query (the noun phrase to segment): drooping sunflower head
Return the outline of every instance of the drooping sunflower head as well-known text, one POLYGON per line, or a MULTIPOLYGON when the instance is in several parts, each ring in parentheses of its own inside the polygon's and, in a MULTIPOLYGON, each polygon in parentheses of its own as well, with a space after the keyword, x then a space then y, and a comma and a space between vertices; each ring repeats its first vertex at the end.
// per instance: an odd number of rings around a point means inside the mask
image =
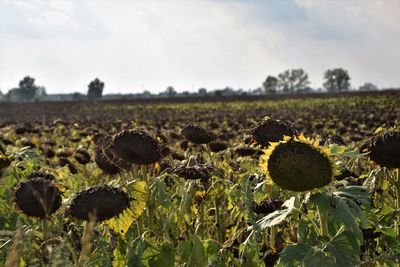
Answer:
POLYGON ((369 156, 371 160, 383 167, 386 167, 390 169, 395 168, 400 168, 400 130, 389 130, 380 132, 374 136, 367 146, 368 146, 368 151, 370 152, 369 156))
POLYGON ((299 138, 293 137, 286 137, 285 140, 272 144, 265 152, 261 159, 261 166, 275 184, 284 189, 299 192, 311 190, 328 185, 332 180, 333 176, 337 173, 336 168, 329 158, 329 151, 318 146, 318 142, 313 142, 301 136, 299 138))
POLYGON ((213 170, 214 172, 214 167, 210 164, 209 163, 205 164, 199 164, 197 163, 193 165, 186 164, 182 164, 174 168, 173 171, 175 173, 179 176, 187 180, 207 180, 211 177, 213 170))
POLYGON ((118 173, 121 169, 110 160, 107 157, 101 147, 96 147, 94 150, 94 160, 97 166, 104 172, 108 174, 114 174, 118 173))
POLYGON ((188 124, 182 129, 182 133, 187 140, 193 143, 198 144, 207 144, 214 140, 216 138, 215 137, 211 132, 204 128, 196 125, 188 124))
POLYGON ((269 142, 277 142, 284 139, 284 136, 296 136, 298 131, 294 128, 293 124, 287 121, 279 120, 272 119, 268 117, 266 117, 256 124, 251 130, 254 140, 260 145, 265 147, 269 147, 269 142))
POLYGON ((124 160, 135 164, 144 165, 152 164, 157 162, 161 159, 160 146, 159 142, 154 138, 149 134, 151 133, 139 128, 131 130, 125 130, 119 133, 113 137, 112 145, 112 149, 115 154, 119 157, 124 160))
POLYGON ((120 189, 112 187, 107 185, 101 186, 94 186, 87 189, 78 193, 74 198, 71 203, 67 211, 67 214, 75 218, 88 221, 90 218, 90 214, 95 215, 97 221, 103 221, 109 219, 122 213, 125 209, 129 208, 130 204, 130 200, 129 195, 120 189))
POLYGON ((0 170, 7 168, 9 165, 10 167, 11 161, 10 157, 6 157, 6 156, 0 154, 0 170))
POLYGON ((124 191, 118 188, 107 185, 95 186, 88 188, 76 194, 66 211, 66 215, 73 218, 88 221, 95 219, 98 223, 104 221, 110 228, 124 237, 132 223, 142 214, 145 207, 148 196, 148 189, 145 181, 135 181, 129 185, 129 190, 133 197, 131 197, 124 191))
POLYGON ((22 212, 28 216, 33 217, 44 218, 58 210, 60 208, 62 199, 60 190, 50 181, 40 177, 38 178, 33 178, 25 182, 20 183, 18 187, 15 192, 14 200, 18 207, 22 212))

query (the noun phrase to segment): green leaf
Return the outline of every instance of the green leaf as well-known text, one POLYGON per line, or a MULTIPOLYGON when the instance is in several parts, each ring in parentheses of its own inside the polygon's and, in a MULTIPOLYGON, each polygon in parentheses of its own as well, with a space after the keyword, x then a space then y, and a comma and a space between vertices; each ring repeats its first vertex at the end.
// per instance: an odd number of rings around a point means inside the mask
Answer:
POLYGON ((206 266, 207 264, 207 257, 205 249, 202 242, 196 234, 193 234, 191 238, 191 254, 189 258, 188 265, 189 267, 193 266, 194 267, 206 266))
POLYGON ((291 197, 289 200, 285 201, 283 205, 282 204, 283 209, 277 210, 272 213, 269 214, 258 221, 257 222, 257 226, 261 228, 261 229, 265 229, 274 226, 278 225, 284 221, 292 212, 294 207, 295 201, 295 197, 291 197))
POLYGON ((303 243, 298 243, 296 244, 290 245, 283 249, 279 254, 280 255, 279 259, 277 263, 278 266, 288 267, 297 266, 301 266, 300 262, 301 263, 302 263, 304 258, 307 254, 313 248, 308 245, 303 243))
POLYGON ((362 238, 362 234, 357 224, 357 218, 361 221, 366 220, 364 214, 361 216, 359 212, 354 212, 354 205, 358 205, 355 202, 351 209, 348 204, 351 199, 341 197, 336 195, 324 192, 322 193, 317 193, 310 196, 310 201, 318 206, 319 210, 328 214, 331 219, 343 223, 347 227, 352 230, 357 234, 359 238, 362 238))
POLYGON ((333 256, 335 260, 336 266, 357 266, 359 263, 359 258, 360 252, 359 248, 361 243, 354 232, 348 231, 344 231, 340 233, 332 238, 329 243, 326 244, 323 249, 324 252, 329 252, 333 256))
POLYGON ((155 257, 149 260, 149 265, 152 266, 174 266, 175 262, 175 250, 173 246, 167 243, 166 243, 161 246, 160 253, 155 257))

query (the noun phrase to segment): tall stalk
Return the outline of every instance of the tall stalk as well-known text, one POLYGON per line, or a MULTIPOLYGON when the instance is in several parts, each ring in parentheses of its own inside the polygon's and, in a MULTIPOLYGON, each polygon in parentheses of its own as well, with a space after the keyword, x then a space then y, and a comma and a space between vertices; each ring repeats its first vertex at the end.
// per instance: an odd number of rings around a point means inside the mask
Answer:
POLYGON ((90 220, 85 222, 84 233, 83 232, 82 243, 82 247, 81 252, 79 258, 79 264, 81 264, 86 261, 88 260, 90 254, 91 246, 91 241, 93 237, 94 232, 94 228, 96 221, 89 213, 89 218, 90 220))
POLYGON ((146 183, 148 190, 147 208, 148 214, 148 227, 149 229, 153 229, 154 221, 154 208, 151 201, 151 191, 150 186, 151 188, 150 179, 150 178, 148 174, 148 170, 146 165, 143 165, 141 168, 142 176, 146 183))
POLYGON ((320 220, 320 225, 322 236, 329 237, 328 224, 328 218, 326 213, 321 211, 321 210, 318 206, 318 212, 320 220))

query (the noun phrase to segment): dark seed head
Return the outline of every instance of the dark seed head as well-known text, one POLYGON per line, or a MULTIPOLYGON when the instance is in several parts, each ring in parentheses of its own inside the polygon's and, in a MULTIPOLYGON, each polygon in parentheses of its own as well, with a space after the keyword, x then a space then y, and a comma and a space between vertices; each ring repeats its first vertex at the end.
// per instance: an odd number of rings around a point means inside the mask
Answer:
POLYGON ((205 144, 209 143, 215 139, 215 136, 210 132, 204 128, 200 127, 201 126, 192 125, 188 124, 190 125, 187 125, 182 129, 182 133, 187 140, 193 143, 198 144, 205 144))
POLYGON ((71 217, 79 219, 88 221, 91 214, 95 215, 97 221, 102 221, 110 219, 121 214, 125 209, 129 208, 130 204, 130 199, 129 195, 120 189, 116 188, 106 185, 98 186, 91 187, 87 189, 76 194, 71 203, 66 213, 71 217))
POLYGON ((388 132, 381 133, 372 138, 369 147, 370 152, 369 156, 371 160, 383 167, 386 167, 390 169, 395 168, 400 168, 400 131, 386 131, 388 132))
POLYGON ((10 158, 3 155, 0 155, 0 170, 7 168, 9 165, 10 167, 11 161, 11 159, 10 158))
POLYGON ((190 180, 199 180, 197 179, 205 180, 209 179, 211 175, 214 170, 213 166, 210 164, 201 164, 195 163, 195 164, 191 166, 188 164, 182 164, 174 168, 173 171, 175 173, 179 176, 185 179, 190 180))
POLYGON ((117 166, 111 161, 106 157, 103 151, 100 147, 96 147, 94 150, 94 160, 97 166, 104 172, 108 174, 115 174, 119 172, 120 170, 121 169, 117 166))
POLYGON ((88 152, 84 150, 77 150, 74 156, 75 160, 79 162, 79 163, 84 165, 90 162, 90 156, 88 152))
POLYGON ((252 156, 260 152, 260 150, 252 146, 246 145, 242 146, 240 146, 236 148, 235 147, 235 152, 240 156, 252 156))
POLYGON ((122 159, 132 163, 142 165, 146 165, 155 163, 161 159, 159 143, 146 131, 142 129, 135 129, 133 130, 125 130, 119 133, 113 137, 112 145, 112 149, 115 154, 122 159))
POLYGON ((251 130, 253 137, 258 144, 265 147, 269 147, 269 142, 277 142, 283 140, 284 136, 288 136, 292 137, 297 135, 297 132, 292 123, 288 122, 289 121, 276 120, 266 117, 255 125, 251 130))
POLYGON ((228 146, 225 142, 219 141, 213 141, 209 143, 210 149, 213 152, 219 152, 227 149, 228 147, 228 146))
POLYGON ((265 200, 258 204, 254 202, 252 205, 252 211, 257 214, 268 214, 273 212, 277 210, 282 206, 283 202, 279 200, 265 200))
POLYGON ((268 171, 271 178, 281 188, 293 191, 306 191, 322 187, 330 183, 333 175, 333 170, 329 158, 316 149, 311 145, 299 141, 289 140, 290 141, 278 144, 273 150, 267 162, 268 171))
POLYGON ((20 183, 18 187, 15 192, 15 201, 18 207, 22 212, 28 216, 35 217, 44 218, 58 210, 61 205, 61 193, 57 187, 49 181, 45 179, 41 178, 33 178, 28 181, 20 183))

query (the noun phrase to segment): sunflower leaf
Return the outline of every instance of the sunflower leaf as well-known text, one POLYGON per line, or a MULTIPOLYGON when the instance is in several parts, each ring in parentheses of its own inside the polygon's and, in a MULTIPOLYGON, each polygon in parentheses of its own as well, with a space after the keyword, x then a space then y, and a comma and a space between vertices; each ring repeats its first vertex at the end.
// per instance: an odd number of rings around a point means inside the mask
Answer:
POLYGON ((274 211, 275 212, 269 214, 258 221, 257 222, 257 226, 261 229, 265 229, 274 226, 278 225, 284 221, 292 212, 294 208, 295 201, 295 197, 291 197, 290 199, 284 202, 282 206, 284 208, 274 211))
POLYGON ((133 199, 131 202, 130 207, 127 209, 119 216, 106 221, 106 223, 111 229, 120 234, 121 237, 124 238, 128 230, 134 221, 141 216, 146 205, 147 198, 148 194, 148 189, 145 181, 135 181, 129 185, 130 194, 133 199))

